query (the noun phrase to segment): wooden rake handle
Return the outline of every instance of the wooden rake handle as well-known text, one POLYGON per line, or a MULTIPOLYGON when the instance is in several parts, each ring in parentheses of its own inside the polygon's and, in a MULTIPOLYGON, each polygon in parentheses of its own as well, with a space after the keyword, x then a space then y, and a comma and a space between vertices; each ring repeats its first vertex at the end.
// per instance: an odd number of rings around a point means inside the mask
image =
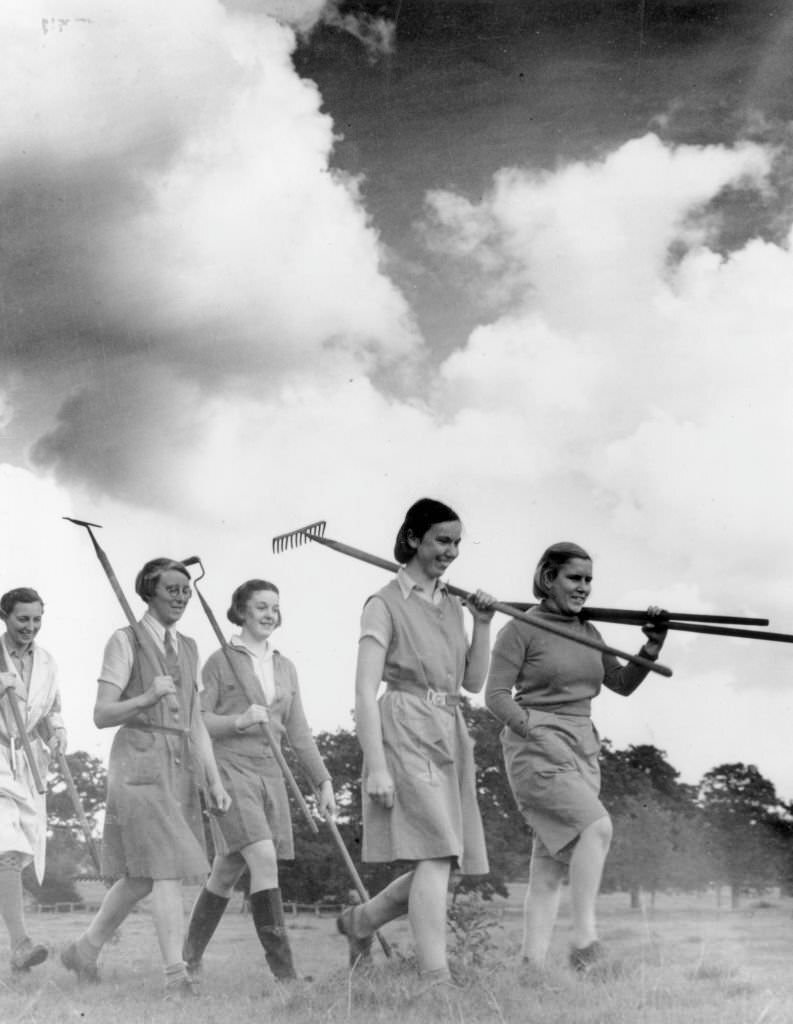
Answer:
MULTIPOLYGON (((580 618, 586 620, 611 622, 617 624, 634 624, 641 625, 649 621, 672 628, 669 624, 675 622, 704 623, 709 624, 732 625, 744 627, 751 626, 769 626, 768 618, 750 618, 746 617, 698 613, 687 613, 663 611, 657 616, 648 615, 647 610, 607 608, 587 606, 581 610, 580 618)), ((524 611, 536 606, 537 602, 509 601, 513 608, 524 611)))
MULTIPOLYGON (((363 883, 335 822, 331 814, 326 814, 324 819, 338 848, 356 890, 361 899, 364 903, 369 899, 369 895, 363 883)), ((390 945, 380 932, 376 930, 375 934, 385 955, 390 958, 393 954, 390 945)))
MULTIPOLYGON (((493 609, 543 631, 557 635, 604 653, 609 653, 644 669, 666 677, 672 677, 672 670, 666 666, 638 655, 629 654, 589 637, 579 635, 526 614, 512 605, 501 602, 494 602, 493 609)), ((338 552, 391 572, 396 572, 400 568, 398 564, 337 541, 319 535, 305 528, 290 535, 275 538, 273 542, 274 550, 282 550, 279 544, 286 537, 302 534, 303 538, 326 546, 338 552)), ((466 600, 472 593, 447 583, 447 589, 450 593, 466 600)))
POLYGON ((70 799, 87 843, 89 853, 100 878, 102 874, 100 857, 72 775, 65 754, 59 750, 58 757, 60 769, 65 782, 70 799))
POLYGON ((25 754, 36 790, 40 794, 44 794, 46 789, 39 772, 36 758, 29 739, 19 704, 17 695, 12 688, 8 688, 4 695, 7 699, 14 719, 20 741, 25 754))

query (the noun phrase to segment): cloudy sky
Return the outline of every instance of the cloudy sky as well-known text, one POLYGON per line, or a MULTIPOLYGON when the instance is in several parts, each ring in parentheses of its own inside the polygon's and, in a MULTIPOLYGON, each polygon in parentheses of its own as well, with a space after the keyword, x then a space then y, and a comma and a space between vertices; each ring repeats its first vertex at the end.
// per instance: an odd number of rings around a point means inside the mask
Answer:
MULTIPOLYGON (((311 545, 273 557, 271 537, 322 518, 329 536, 388 557, 405 507, 425 493, 453 504, 465 524, 464 546, 450 580, 516 600, 530 598, 529 577, 543 547, 572 538, 595 555, 595 604, 767 616, 777 631, 793 632, 792 482, 793 238, 793 4, 786 0, 648 3, 644 26, 636 4, 611 0, 406 0, 341 8, 318 0, 141 0, 123 7, 100 0, 6 0, 0 13, 5 55, 0 71, 0 447, 2 586, 35 585, 48 603, 42 641, 58 659, 72 744, 103 757, 110 739, 89 720, 103 644, 121 616, 84 532, 60 519, 68 514, 102 524, 101 541, 132 601, 133 574, 148 557, 201 555, 207 572, 202 589, 221 620, 233 586, 254 575, 281 586, 285 622, 277 645, 297 663, 311 720, 316 729, 350 725, 358 618, 362 600, 386 580, 382 572, 311 545)), ((785 645, 672 634, 663 655, 674 678, 651 677, 629 702, 606 694, 596 704, 599 729, 617 745, 655 743, 689 783, 725 760, 753 763, 792 800, 793 647, 785 645)), ((196 601, 182 623, 208 655, 214 640, 196 601)), ((641 644, 637 630, 604 626, 607 640, 631 651, 641 644)))

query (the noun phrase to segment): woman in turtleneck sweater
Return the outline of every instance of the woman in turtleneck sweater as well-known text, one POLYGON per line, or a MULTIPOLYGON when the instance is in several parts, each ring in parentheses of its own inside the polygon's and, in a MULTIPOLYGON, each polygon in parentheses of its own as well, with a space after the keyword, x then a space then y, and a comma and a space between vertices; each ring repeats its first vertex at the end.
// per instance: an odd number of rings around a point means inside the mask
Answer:
MULTIPOLYGON (((499 632, 492 655, 486 690, 486 705, 505 726, 501 736, 508 779, 519 807, 534 836, 524 914, 523 961, 543 966, 558 911, 561 884, 569 869, 573 930, 570 964, 575 970, 586 971, 604 955, 596 933, 595 904, 612 833, 611 819, 600 800, 599 737, 590 717, 591 701, 604 686, 623 696, 631 695, 644 679, 648 671, 632 664, 622 666, 615 657, 540 630, 521 620, 512 620, 499 632)), ((600 641, 600 634, 579 616, 592 587, 592 561, 587 552, 574 543, 556 543, 545 551, 534 573, 533 592, 540 601, 528 614, 600 641)), ((639 654, 656 661, 667 631, 649 624, 642 628, 647 639, 639 654)), ((648 617, 659 611, 651 607, 648 617)))

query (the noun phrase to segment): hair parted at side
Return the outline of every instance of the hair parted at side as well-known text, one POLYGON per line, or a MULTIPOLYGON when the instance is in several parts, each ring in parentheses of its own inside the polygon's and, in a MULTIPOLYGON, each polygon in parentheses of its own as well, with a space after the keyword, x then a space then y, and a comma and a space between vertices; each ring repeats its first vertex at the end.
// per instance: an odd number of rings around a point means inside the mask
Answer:
POLYGON ((414 556, 415 550, 408 542, 408 534, 412 533, 414 537, 420 539, 435 523, 460 521, 459 515, 446 504, 431 498, 421 498, 408 509, 404 521, 397 534, 394 546, 394 556, 396 561, 404 565, 414 556))
POLYGON ((25 604, 39 602, 44 609, 44 603, 42 599, 35 589, 27 587, 21 587, 10 590, 0 597, 0 616, 4 619, 13 612, 14 607, 18 604, 25 604))
POLYGON ((187 568, 179 561, 165 557, 158 557, 147 562, 138 573, 135 580, 135 591, 147 604, 154 595, 157 586, 163 573, 167 571, 177 571, 181 573, 190 581, 191 577, 187 568))
MULTIPOLYGON (((231 596, 231 604, 226 613, 229 621, 236 626, 242 626, 247 605, 254 593, 265 590, 280 594, 278 587, 274 583, 261 579, 251 579, 237 587, 231 596)), ((279 607, 277 624, 279 628, 282 623, 282 616, 279 607)))
POLYGON ((548 589, 545 582, 546 575, 552 580, 563 565, 572 559, 577 558, 591 560, 590 554, 574 542, 557 542, 546 549, 538 562, 533 579, 533 593, 536 598, 540 599, 548 596, 548 589))

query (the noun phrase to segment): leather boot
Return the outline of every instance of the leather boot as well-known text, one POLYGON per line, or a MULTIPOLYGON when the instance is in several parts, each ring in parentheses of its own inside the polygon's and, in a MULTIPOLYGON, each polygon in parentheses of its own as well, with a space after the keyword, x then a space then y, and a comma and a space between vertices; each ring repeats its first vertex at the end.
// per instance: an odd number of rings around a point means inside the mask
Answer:
POLYGON ((229 898, 218 896, 204 887, 199 894, 192 910, 187 935, 183 947, 182 955, 188 974, 192 975, 200 973, 202 956, 229 902, 229 898))
POLYGON ((280 980, 292 980, 296 978, 291 949, 286 930, 280 888, 257 891, 250 895, 250 904, 254 923, 259 940, 264 950, 266 960, 274 976, 280 980))

